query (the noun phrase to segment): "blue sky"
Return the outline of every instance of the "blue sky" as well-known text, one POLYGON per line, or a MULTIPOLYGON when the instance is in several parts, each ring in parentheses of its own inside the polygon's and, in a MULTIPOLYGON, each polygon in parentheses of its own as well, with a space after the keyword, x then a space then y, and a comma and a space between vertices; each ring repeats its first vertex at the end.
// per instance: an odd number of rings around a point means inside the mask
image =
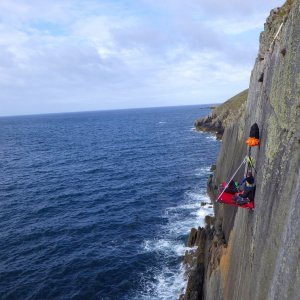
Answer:
POLYGON ((259 36, 266 18, 272 8, 282 5, 283 1, 205 0, 120 0, 112 1, 90 0, 0 0, 0 115, 11 115, 144 107, 212 103, 221 102, 248 87, 251 70, 257 53, 259 36))

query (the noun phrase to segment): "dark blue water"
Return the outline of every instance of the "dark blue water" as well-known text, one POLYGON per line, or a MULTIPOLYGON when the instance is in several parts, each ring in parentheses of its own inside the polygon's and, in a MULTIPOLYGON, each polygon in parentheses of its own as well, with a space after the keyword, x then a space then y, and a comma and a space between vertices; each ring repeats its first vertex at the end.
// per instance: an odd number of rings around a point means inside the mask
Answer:
POLYGON ((205 190, 209 167, 215 160, 220 144, 207 134, 201 134, 192 130, 194 119, 209 112, 196 106, 36 116, 0 118, 0 299, 176 299, 186 283, 181 261, 185 250, 184 245, 190 227, 202 224, 204 215, 212 211, 208 206, 200 210, 200 201, 207 201, 205 190))

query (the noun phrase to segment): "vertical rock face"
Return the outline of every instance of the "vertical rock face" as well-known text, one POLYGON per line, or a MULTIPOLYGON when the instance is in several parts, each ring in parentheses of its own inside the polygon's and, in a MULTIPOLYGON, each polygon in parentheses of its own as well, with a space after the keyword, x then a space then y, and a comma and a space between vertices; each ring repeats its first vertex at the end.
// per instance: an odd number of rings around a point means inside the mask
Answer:
MULTIPOLYGON (((251 77, 249 93, 243 118, 238 122, 226 128, 214 178, 214 184, 218 185, 223 180, 229 177, 247 153, 245 141, 251 126, 255 122, 259 125, 261 132, 261 146, 252 152, 257 168, 256 180, 257 186, 254 212, 216 204, 215 209, 216 219, 221 222, 227 246, 222 252, 217 266, 213 265, 209 256, 206 264, 203 291, 203 299, 300 299, 300 137, 300 0, 289 1, 281 8, 272 11, 265 25, 265 29, 260 38, 260 48, 251 77)), ((241 178, 243 171, 237 176, 241 178)))

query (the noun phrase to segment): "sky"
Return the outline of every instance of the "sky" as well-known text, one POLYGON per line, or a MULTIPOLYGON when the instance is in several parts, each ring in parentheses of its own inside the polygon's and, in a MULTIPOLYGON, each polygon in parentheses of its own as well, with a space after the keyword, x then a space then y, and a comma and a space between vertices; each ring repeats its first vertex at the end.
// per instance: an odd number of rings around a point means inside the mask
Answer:
POLYGON ((250 76, 258 50, 259 35, 263 28, 263 24, 271 9, 283 4, 283 0, 255 0, 249 1, 239 0, 66 0, 0 0, 0 116, 14 115, 129 108, 218 103, 222 102, 248 87, 250 76))

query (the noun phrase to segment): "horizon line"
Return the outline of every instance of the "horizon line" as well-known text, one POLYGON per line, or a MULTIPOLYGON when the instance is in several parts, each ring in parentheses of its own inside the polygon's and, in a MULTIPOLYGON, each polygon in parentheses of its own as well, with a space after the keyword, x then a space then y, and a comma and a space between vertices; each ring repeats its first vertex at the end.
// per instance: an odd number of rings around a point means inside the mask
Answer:
POLYGON ((103 112, 113 111, 128 110, 137 110, 146 109, 167 108, 175 107, 192 106, 208 106, 207 108, 213 107, 215 105, 220 105, 225 102, 220 102, 218 103, 197 104, 177 105, 158 106, 150 107, 139 107, 125 108, 105 109, 93 110, 73 111, 56 112, 42 113, 25 114, 7 115, 0 115, 0 118, 21 117, 32 116, 57 115, 58 114, 71 114, 82 113, 103 112))

